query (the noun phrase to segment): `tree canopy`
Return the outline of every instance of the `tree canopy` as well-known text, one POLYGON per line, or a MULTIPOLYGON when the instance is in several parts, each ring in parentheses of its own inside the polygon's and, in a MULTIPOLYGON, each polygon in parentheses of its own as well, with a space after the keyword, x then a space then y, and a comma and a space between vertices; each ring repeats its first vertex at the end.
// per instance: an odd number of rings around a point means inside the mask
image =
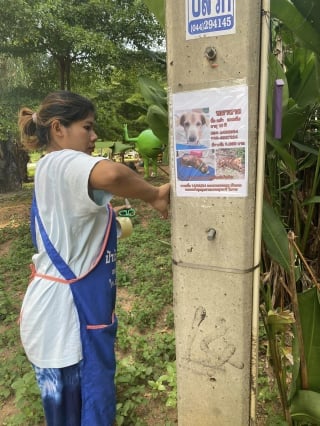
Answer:
POLYGON ((0 0, 2 15, 0 26, 0 51, 16 57, 29 57, 37 54, 43 56, 43 61, 48 64, 52 61, 56 66, 56 71, 59 78, 59 88, 71 90, 72 67, 81 68, 85 71, 89 70, 98 69, 100 73, 108 75, 112 66, 117 66, 125 61, 128 53, 129 57, 133 52, 144 51, 147 57, 151 48, 158 48, 162 45, 164 37, 163 31, 160 25, 141 0, 72 0, 68 2, 61 0, 19 0, 12 2, 0 0))
POLYGON ((72 0, 68 2, 61 0, 19 0, 12 2, 0 0, 2 15, 0 26, 0 68, 2 72, 0 102, 0 109, 3 113, 0 125, 0 135, 3 139, 15 126, 17 110, 24 104, 35 108, 48 92, 61 88, 76 91, 94 100, 98 110, 98 128, 100 137, 112 140, 118 139, 122 133, 122 124, 131 120, 137 132, 147 126, 143 118, 146 113, 138 83, 138 77, 142 75, 152 76, 161 81, 165 81, 166 69, 164 43, 164 30, 142 0, 72 0))

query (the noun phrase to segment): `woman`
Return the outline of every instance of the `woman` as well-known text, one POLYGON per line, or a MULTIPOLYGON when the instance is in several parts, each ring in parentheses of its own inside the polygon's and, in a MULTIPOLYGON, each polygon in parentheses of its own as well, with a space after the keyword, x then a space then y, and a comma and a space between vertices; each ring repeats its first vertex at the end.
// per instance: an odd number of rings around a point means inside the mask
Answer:
POLYGON ((33 270, 31 280, 22 304, 20 326, 22 343, 28 358, 33 365, 41 393, 47 426, 94 426, 113 425, 115 417, 115 396, 114 379, 115 367, 114 344, 117 322, 114 312, 115 304, 115 275, 117 228, 114 212, 110 205, 112 195, 143 200, 159 211, 162 216, 167 219, 170 185, 152 186, 127 167, 100 157, 91 157, 97 136, 94 130, 95 108, 89 100, 71 92, 59 91, 48 95, 36 113, 27 108, 20 109, 19 124, 23 143, 27 148, 44 150, 48 153, 39 160, 35 175, 35 187, 31 218, 32 237, 37 250, 33 258, 33 270))

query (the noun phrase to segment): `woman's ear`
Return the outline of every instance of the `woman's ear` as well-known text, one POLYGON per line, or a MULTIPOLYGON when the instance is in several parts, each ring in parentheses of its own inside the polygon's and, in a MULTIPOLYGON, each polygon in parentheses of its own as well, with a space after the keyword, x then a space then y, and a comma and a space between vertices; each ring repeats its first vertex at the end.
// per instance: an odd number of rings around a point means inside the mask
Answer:
POLYGON ((58 119, 52 121, 51 126, 52 135, 54 136, 58 136, 59 137, 63 136, 63 127, 58 119))

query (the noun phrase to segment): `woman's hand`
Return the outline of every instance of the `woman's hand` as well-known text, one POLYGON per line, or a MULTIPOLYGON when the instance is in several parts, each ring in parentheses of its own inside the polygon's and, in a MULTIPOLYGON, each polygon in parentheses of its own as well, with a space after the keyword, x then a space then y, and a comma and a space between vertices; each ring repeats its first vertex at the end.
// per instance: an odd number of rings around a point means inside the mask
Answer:
POLYGON ((152 207, 159 211, 164 219, 168 219, 168 212, 170 200, 170 185, 169 183, 159 186, 158 189, 158 195, 156 199, 149 203, 153 206, 152 207))

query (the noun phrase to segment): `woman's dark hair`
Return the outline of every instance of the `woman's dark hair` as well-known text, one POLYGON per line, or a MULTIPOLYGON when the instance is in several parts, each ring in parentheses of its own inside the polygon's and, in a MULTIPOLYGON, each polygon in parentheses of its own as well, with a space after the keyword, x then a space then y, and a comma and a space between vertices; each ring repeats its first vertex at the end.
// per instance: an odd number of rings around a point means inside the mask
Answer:
POLYGON ((27 149, 32 150, 43 149, 49 144, 50 138, 50 133, 51 125, 54 120, 59 120, 63 126, 68 127, 73 123, 85 119, 91 113, 95 115, 95 108, 92 102, 88 99, 80 95, 67 91, 60 90, 49 94, 43 101, 37 113, 25 107, 20 110, 18 123, 20 130, 22 143, 27 149))

